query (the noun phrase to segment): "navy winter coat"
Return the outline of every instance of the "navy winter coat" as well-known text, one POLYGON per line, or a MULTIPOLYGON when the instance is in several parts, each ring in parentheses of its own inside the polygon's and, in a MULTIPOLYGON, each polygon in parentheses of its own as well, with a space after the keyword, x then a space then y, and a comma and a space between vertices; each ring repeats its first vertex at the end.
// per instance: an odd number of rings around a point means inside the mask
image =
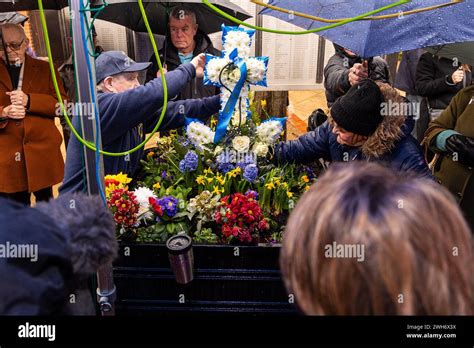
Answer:
POLYGON ((389 151, 385 151, 381 142, 381 148, 375 150, 381 152, 379 157, 369 157, 365 156, 361 148, 357 148, 339 144, 336 139, 338 138, 332 131, 333 127, 327 122, 326 122, 315 130, 305 134, 296 140, 278 143, 275 147, 274 152, 275 162, 284 163, 288 162, 301 164, 313 162, 321 158, 327 161, 341 161, 366 160, 386 163, 395 170, 404 171, 411 171, 425 177, 432 177, 425 161, 421 147, 410 134, 414 126, 414 120, 409 118, 401 128, 401 135, 400 139, 396 141, 393 148, 389 151))
MULTIPOLYGON (((163 103, 163 90, 161 78, 157 78, 142 86, 120 93, 100 93, 98 98, 103 150, 110 152, 123 152, 133 148, 143 141, 145 134, 151 132, 158 121, 163 103)), ((207 98, 192 100, 183 100, 168 103, 166 112, 159 130, 165 130, 183 127, 185 123, 185 116, 193 118, 206 118, 219 111, 220 105, 219 95, 207 98)), ((68 192, 86 191, 85 177, 83 159, 83 147, 76 138, 72 137, 68 146, 63 184, 59 190, 60 194, 68 192)), ((129 155, 129 158, 104 156, 104 175, 121 173, 133 176, 138 167, 143 154, 143 148, 129 155)), ((195 75, 195 68, 191 63, 181 65, 175 70, 166 74, 166 78, 169 100, 177 95, 195 75)), ((79 117, 74 117, 73 122, 76 129, 80 129, 79 117)))

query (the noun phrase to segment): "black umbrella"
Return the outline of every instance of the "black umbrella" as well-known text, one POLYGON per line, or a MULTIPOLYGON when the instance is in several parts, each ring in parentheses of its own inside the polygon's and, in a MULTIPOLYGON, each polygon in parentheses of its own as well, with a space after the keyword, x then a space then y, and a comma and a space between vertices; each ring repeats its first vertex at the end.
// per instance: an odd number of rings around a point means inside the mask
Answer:
MULTIPOLYGON (((206 6, 199 0, 177 1, 143 0, 143 4, 152 30, 154 34, 167 35, 168 26, 168 16, 174 6, 186 4, 196 13, 197 20, 200 30, 207 34, 217 32, 221 30, 221 24, 232 25, 236 24, 222 17, 206 6)), ((141 32, 146 32, 146 28, 138 4, 138 0, 107 0, 109 5, 99 14, 97 18, 124 26, 134 31, 141 32)), ((218 7, 225 12, 241 20, 245 20, 251 17, 247 12, 238 6, 227 0, 211 0, 210 2, 218 7)), ((99 6, 103 1, 96 0, 95 3, 99 6)))
POLYGON ((14 12, 6 12, 4 13, 0 13, 0 25, 5 23, 22 24, 28 20, 28 17, 18 13, 14 12))
MULTIPOLYGON (((38 4, 37 0, 4 0, 0 2, 0 12, 25 11, 38 10, 38 4)), ((68 0, 43 0, 43 8, 51 10, 59 10, 63 8, 68 6, 68 0)))
POLYGON ((461 63, 468 64, 474 67, 474 41, 466 42, 450 44, 442 45, 428 48, 427 50, 431 53, 436 55, 450 59, 455 59, 461 63))

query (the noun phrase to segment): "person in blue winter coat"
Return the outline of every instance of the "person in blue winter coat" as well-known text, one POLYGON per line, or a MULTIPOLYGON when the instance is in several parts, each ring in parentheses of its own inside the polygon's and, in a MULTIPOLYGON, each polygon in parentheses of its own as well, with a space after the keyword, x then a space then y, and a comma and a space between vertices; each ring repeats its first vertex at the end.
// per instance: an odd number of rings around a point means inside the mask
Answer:
POLYGON ((365 79, 350 88, 348 92, 334 103, 330 110, 329 120, 314 130, 292 141, 276 143, 273 150, 273 160, 277 163, 308 163, 316 161, 321 158, 329 162, 361 160, 372 161, 384 163, 398 171, 414 172, 418 176, 432 178, 420 146, 410 134, 414 126, 413 118, 407 116, 409 112, 409 104, 388 84, 365 79))
MULTIPOLYGON (((143 85, 138 82, 138 72, 145 70, 149 67, 151 63, 136 63, 121 51, 108 51, 100 55, 96 61, 96 73, 98 88, 98 105, 101 125, 102 145, 104 150, 110 152, 123 152, 133 148, 143 141, 146 133, 150 133, 157 123, 162 109, 164 98, 164 91, 160 76, 143 85)), ((166 130, 184 127, 186 117, 206 119, 220 110, 220 96, 190 100, 182 100, 168 103, 166 112, 159 130, 166 130)), ((87 187, 85 180, 85 167, 83 163, 83 146, 74 136, 68 145, 63 183, 59 190, 60 194, 67 192, 85 191, 87 187)), ((169 99, 174 98, 195 76, 202 77, 205 61, 204 54, 196 56, 190 63, 181 65, 173 71, 166 73, 165 77, 167 85, 169 99)), ((104 175, 122 173, 133 176, 139 166, 143 153, 143 148, 125 157, 104 156, 104 175)), ((80 123, 78 117, 74 117, 73 124, 76 129, 80 129, 80 123)))

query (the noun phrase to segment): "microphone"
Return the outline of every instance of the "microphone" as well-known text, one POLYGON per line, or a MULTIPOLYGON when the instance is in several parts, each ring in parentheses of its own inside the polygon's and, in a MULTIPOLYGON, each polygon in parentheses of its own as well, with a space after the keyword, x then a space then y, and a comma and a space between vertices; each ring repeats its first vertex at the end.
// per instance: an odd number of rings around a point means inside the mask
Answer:
POLYGON ((96 273, 99 268, 111 262, 117 257, 118 249, 118 244, 115 234, 115 224, 111 213, 98 196, 88 196, 82 193, 68 193, 48 202, 38 202, 35 208, 40 211, 49 216, 54 222, 66 235, 72 252, 71 257, 73 267, 73 271, 76 276, 83 278, 96 273))

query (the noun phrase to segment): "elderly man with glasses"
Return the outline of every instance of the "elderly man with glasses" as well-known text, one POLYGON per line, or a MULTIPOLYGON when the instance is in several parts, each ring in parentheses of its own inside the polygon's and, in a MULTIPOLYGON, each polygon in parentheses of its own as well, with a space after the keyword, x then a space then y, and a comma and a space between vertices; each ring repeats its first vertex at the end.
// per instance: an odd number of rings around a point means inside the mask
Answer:
MULTIPOLYGON (((52 197, 52 186, 62 181, 64 169, 64 164, 60 149, 62 138, 55 124, 54 119, 58 102, 54 90, 48 63, 40 60, 35 59, 26 54, 29 45, 29 41, 21 25, 11 24, 5 24, 0 27, 1 37, 0 50, 0 146, 2 150, 0 154, 0 196, 8 198, 26 204, 30 204, 31 193, 35 194, 36 201, 47 200, 52 197)), ((66 99, 61 83, 59 88, 66 99)))

